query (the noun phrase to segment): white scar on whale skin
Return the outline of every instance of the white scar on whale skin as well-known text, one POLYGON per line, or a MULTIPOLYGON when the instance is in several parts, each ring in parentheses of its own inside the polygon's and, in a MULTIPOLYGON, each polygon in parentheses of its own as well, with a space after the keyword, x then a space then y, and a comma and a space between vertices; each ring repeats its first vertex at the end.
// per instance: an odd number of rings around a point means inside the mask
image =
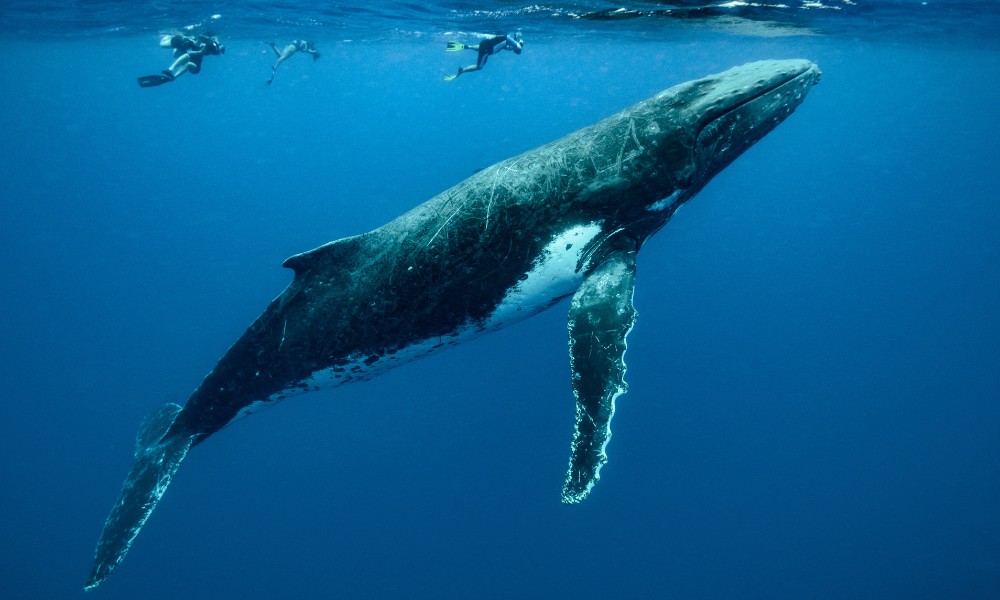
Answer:
POLYGON ((685 190, 681 189, 678 189, 668 196, 646 207, 646 211, 657 212, 666 209, 673 205, 685 190))

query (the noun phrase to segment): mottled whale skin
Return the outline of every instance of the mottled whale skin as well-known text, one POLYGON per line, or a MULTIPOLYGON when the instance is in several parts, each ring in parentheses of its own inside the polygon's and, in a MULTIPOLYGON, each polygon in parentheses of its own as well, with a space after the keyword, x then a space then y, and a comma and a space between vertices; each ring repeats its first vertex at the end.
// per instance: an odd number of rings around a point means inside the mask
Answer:
POLYGON ((646 239, 665 225, 680 205, 695 195, 711 178, 793 112, 819 78, 819 68, 805 60, 761 61, 676 86, 584 129, 483 170, 374 231, 330 243, 286 260, 284 265, 294 270, 294 280, 226 353, 182 407, 170 403, 145 420, 137 437, 136 460, 101 535, 87 590, 103 582, 123 558, 190 448, 241 416, 293 394, 374 376, 385 369, 531 316, 569 296, 569 346, 573 390, 577 405, 570 464, 562 492, 564 502, 575 503, 587 496, 605 462, 615 399, 625 391, 625 339, 636 318, 632 304, 636 253, 646 239))

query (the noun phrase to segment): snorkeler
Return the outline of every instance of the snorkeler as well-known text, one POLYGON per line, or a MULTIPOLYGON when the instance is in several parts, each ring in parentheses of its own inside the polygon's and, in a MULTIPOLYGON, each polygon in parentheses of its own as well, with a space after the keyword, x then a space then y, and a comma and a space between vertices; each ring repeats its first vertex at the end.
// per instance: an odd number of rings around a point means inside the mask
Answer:
POLYGON ((455 75, 444 76, 444 81, 450 81, 465 73, 482 69, 485 65, 489 56, 496 54, 504 50, 511 50, 516 54, 521 54, 524 43, 519 32, 514 34, 500 35, 482 41, 476 46, 471 46, 456 42, 448 42, 446 51, 474 50, 478 51, 477 64, 464 67, 460 67, 455 75))
POLYGON ((186 72, 196 74, 200 72, 202 62, 205 55, 219 55, 224 54, 225 48, 215 36, 200 34, 194 37, 183 35, 164 35, 160 41, 160 46, 166 48, 172 48, 175 60, 169 68, 156 75, 151 75, 138 78, 138 84, 142 87, 153 87, 172 81, 177 77, 186 72))
POLYGON ((320 59, 320 54, 316 48, 314 41, 294 40, 282 50, 279 50, 273 42, 268 43, 278 57, 272 67, 272 73, 267 82, 268 86, 272 83, 278 66, 296 52, 305 52, 311 55, 314 61, 320 59))

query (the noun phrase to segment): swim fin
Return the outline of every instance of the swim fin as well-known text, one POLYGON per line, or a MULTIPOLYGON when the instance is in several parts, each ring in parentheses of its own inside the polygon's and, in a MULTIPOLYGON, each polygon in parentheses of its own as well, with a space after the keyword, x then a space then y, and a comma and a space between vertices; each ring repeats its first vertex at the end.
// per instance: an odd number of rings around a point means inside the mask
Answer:
POLYGON ((447 52, 464 50, 466 48, 465 44, 457 42, 448 42, 446 50, 447 52))
POLYGON ((174 77, 162 74, 158 74, 154 75, 150 75, 137 78, 139 87, 153 87, 161 85, 168 82, 173 81, 174 77))
POLYGON ((450 75, 448 75, 443 78, 444 81, 451 81, 457 78, 458 75, 454 74, 450 75))

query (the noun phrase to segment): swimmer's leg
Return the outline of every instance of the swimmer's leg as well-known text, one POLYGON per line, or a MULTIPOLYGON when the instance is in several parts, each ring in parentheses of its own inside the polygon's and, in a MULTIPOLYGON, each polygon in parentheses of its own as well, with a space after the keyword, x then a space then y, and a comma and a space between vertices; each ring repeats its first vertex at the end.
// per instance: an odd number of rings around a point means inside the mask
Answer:
POLYGON ((168 70, 175 78, 189 71, 193 73, 197 73, 200 70, 190 58, 189 54, 185 54, 180 57, 170 66, 168 70))
POLYGON ((469 65, 471 66, 463 67, 459 68, 455 75, 449 75, 444 77, 444 81, 451 81, 455 79, 464 73, 480 70, 480 67, 477 65, 469 65))

